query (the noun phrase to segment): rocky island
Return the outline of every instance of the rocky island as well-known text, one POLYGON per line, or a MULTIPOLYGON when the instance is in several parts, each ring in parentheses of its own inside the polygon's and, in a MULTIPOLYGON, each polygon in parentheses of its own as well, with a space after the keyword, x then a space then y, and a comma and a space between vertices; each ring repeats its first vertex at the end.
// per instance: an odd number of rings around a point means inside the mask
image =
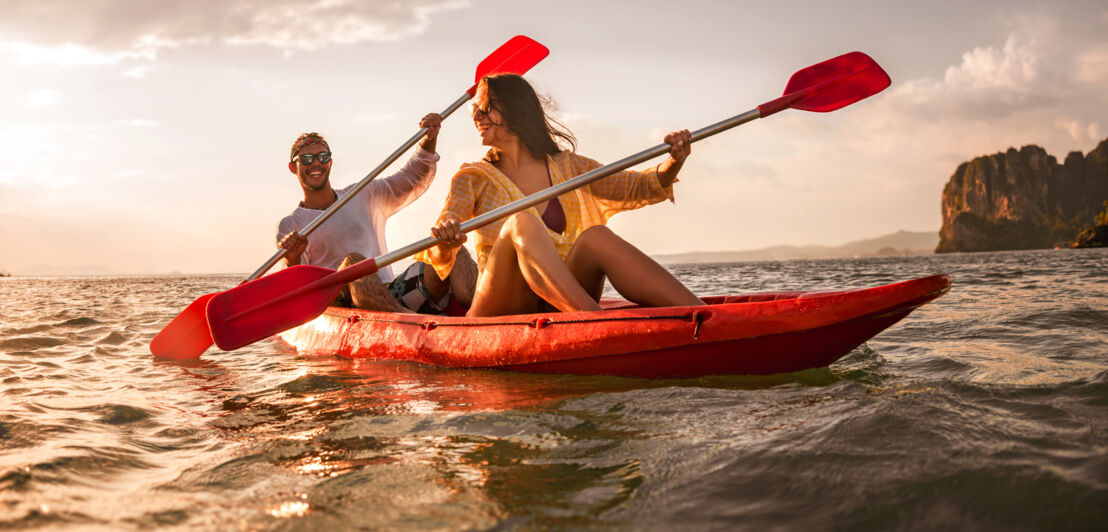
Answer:
POLYGON ((974 159, 960 165, 944 188, 942 196, 943 223, 936 252, 987 251, 1064 247, 1073 246, 1079 233, 1088 230, 1096 231, 1095 224, 1103 222, 1098 218, 1108 197, 1108 138, 1086 155, 1076 151, 1070 153, 1061 165, 1041 147, 1032 145, 974 159))

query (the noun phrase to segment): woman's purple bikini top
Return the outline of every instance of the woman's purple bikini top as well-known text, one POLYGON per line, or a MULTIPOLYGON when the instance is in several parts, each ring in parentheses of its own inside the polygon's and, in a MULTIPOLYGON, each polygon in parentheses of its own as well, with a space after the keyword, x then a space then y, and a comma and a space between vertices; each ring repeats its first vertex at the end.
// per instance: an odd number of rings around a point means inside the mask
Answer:
POLYGON ((564 232, 566 228, 566 217, 561 205, 556 196, 548 202, 547 207, 541 217, 545 225, 551 230, 560 234, 564 232))

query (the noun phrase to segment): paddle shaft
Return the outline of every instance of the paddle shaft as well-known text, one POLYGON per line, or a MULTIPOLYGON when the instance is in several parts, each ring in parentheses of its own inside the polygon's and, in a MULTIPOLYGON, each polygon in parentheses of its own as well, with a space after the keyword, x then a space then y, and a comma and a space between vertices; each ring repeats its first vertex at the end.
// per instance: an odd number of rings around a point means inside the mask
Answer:
MULTIPOLYGON (((667 142, 656 146, 573 178, 516 201, 463 222, 460 226, 461 232, 469 232, 516 213, 548 201, 552 198, 566 193, 603 178, 669 152, 671 147, 667 142)), ((730 129, 761 117, 761 111, 755 109, 705 127, 691 134, 691 141, 695 142, 730 129)), ((369 273, 373 273, 377 269, 429 248, 437 244, 438 240, 431 236, 422 240, 382 255, 373 260, 375 264, 369 273)), ((344 269, 340 273, 357 268, 360 264, 344 269)), ((361 276, 351 272, 355 279, 361 276)))
MULTIPOLYGON (((461 232, 469 232, 578 188, 666 153, 672 148, 667 142, 596 169, 466 221, 460 225, 461 232)), ((367 259, 288 292, 258 307, 245 309, 227 317, 228 321, 253 312, 259 308, 278 304, 314 290, 337 287, 377 272, 380 268, 430 248, 440 241, 432 236, 424 239, 374 258, 367 259)), ((691 141, 695 142, 762 117, 761 110, 755 109, 716 123, 691 133, 691 141)))
MULTIPOLYGON (((222 349, 235 349, 310 320, 324 311, 343 284, 374 273, 381 267, 436 245, 439 239, 426 238, 418 242, 371 259, 367 259, 340 271, 308 266, 297 266, 272 276, 245 285, 213 297, 207 306, 206 312, 213 338, 222 349), (228 323, 246 315, 269 309, 270 315, 256 316, 236 328, 228 323), (243 304, 233 305, 237 296, 243 304)), ((860 52, 851 52, 806 68, 793 74, 782 97, 766 102, 754 109, 693 132, 690 141, 695 142, 753 120, 790 108, 819 112, 833 111, 877 93, 890 85, 890 78, 870 57, 860 52)), ((673 149, 667 142, 584 174, 464 222, 459 227, 464 233, 486 225, 668 152, 673 149)))
MULTIPOLYGON (((669 150, 668 144, 662 144, 544 190, 519 201, 494 210, 461 224, 460 228, 464 233, 479 228, 498 219, 523 210, 602 178, 665 153, 669 150)), ((816 84, 787 93, 780 97, 760 105, 755 109, 701 129, 691 134, 694 142, 758 118, 763 118, 789 108, 794 104, 826 88, 879 68, 874 62, 872 66, 862 66, 848 73, 835 75, 816 84)), ((421 130, 360 182, 352 192, 341 198, 307 227, 301 234, 306 236, 352 197, 426 133, 426 128, 421 130)), ((378 268, 429 248, 438 243, 434 238, 428 238, 373 259, 377 266, 361 275, 373 274, 378 268)), ((246 280, 253 280, 267 271, 288 251, 282 248, 262 267, 246 280)), ((441 114, 445 118, 475 94, 476 84, 441 114)), ((842 56, 831 61, 847 57, 842 56)))
MULTIPOLYGON (((672 148, 667 142, 586 173, 461 223, 459 230, 466 233, 508 216, 544 202, 620 171, 667 153, 672 148)), ((866 71, 863 67, 847 74, 836 76, 815 85, 789 93, 746 112, 713 124, 691 133, 691 142, 695 142, 757 119, 765 117, 788 108, 797 102, 832 85, 843 82, 866 71)), ((380 268, 436 245, 439 241, 431 236, 422 240, 373 259, 374 265, 364 275, 376 272, 380 268)), ((346 269, 351 271, 358 264, 346 269)))
MULTIPOLYGON (((400 157, 404 153, 423 138, 428 133, 428 128, 421 128, 418 132, 392 153, 388 157, 344 195, 338 197, 337 201, 328 208, 300 232, 301 236, 306 237, 354 197, 383 171, 400 157)), ((249 276, 245 281, 251 281, 263 275, 277 263, 289 250, 280 247, 277 252, 264 264, 249 276)), ((473 95, 468 91, 440 113, 444 119, 466 103, 473 95)))

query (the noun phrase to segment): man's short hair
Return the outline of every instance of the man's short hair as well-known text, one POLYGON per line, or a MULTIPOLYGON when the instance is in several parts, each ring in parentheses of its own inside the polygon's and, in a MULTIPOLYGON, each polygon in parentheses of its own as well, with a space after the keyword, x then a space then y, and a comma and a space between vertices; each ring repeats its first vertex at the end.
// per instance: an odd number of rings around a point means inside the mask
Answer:
POLYGON ((329 146, 327 142, 321 135, 316 132, 308 132, 300 135, 293 144, 290 153, 290 161, 294 160, 300 150, 310 145, 319 143, 325 145, 329 150, 329 146))

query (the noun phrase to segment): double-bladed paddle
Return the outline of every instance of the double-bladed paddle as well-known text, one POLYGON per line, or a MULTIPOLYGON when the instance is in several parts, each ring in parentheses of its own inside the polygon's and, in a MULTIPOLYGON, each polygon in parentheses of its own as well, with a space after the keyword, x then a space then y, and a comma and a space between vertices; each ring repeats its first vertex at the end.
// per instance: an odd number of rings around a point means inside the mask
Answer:
MULTIPOLYGON (((163 358, 180 360, 197 358, 212 344, 213 340, 206 317, 206 308, 211 299, 219 293, 205 294, 194 301, 155 336, 149 347, 153 354, 163 358)), ((547 56, 549 51, 545 46, 521 34, 510 39, 478 64, 475 73, 475 82, 466 92, 440 114, 445 119, 475 95, 477 84, 483 76, 498 73, 508 73, 523 74, 547 56)), ((389 156, 377 167, 299 233, 306 237, 352 198, 386 168, 427 134, 427 128, 422 128, 389 156)), ((248 282, 257 279, 264 274, 283 257, 287 250, 282 248, 244 281, 248 282)))
MULTIPOLYGON (((429 237, 403 248, 360 262, 340 271, 305 265, 292 267, 221 293, 211 299, 207 307, 208 324, 215 342, 222 350, 233 350, 305 323, 323 313, 344 284, 376 272, 379 268, 434 246, 439 240, 429 237)), ((871 58, 860 52, 851 52, 795 72, 787 85, 784 95, 752 110, 693 132, 691 137, 694 142, 756 119, 790 108, 819 112, 833 111, 880 92, 890 85, 890 78, 871 58)), ((670 150, 669 144, 664 143, 652 148, 581 175, 464 222, 460 226, 461 231, 468 232, 665 153, 670 150)))

